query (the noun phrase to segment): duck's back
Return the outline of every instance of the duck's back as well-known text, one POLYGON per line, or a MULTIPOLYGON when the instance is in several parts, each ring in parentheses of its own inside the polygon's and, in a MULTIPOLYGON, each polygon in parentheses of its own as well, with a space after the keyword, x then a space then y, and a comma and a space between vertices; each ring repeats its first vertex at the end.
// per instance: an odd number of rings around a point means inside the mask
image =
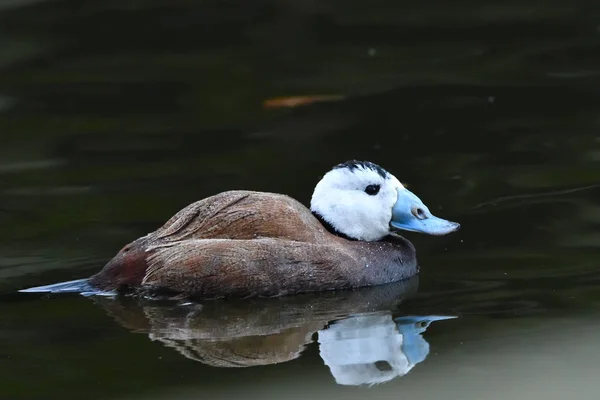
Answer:
POLYGON ((279 194, 249 191, 227 191, 193 203, 181 210, 165 223, 162 227, 148 235, 148 239, 152 242, 170 242, 191 239, 250 239, 266 237, 305 242, 316 242, 322 239, 325 233, 325 229, 306 207, 291 197, 279 194))
MULTIPOLYGON (((227 246, 234 247, 239 246, 241 240, 251 241, 266 238, 276 238, 281 241, 289 241, 305 243, 316 243, 323 242, 328 233, 307 208, 291 197, 279 194, 249 191, 227 191, 193 203, 179 211, 160 228, 124 246, 104 267, 100 272, 91 277, 91 285, 103 290, 112 290, 129 287, 134 288, 140 285, 148 267, 148 257, 154 252, 148 250, 173 245, 175 253, 191 247, 184 244, 188 241, 197 244, 199 240, 210 241, 226 240, 227 246)), ((202 247, 210 254, 215 254, 211 248, 202 247)), ((197 268, 203 267, 198 263, 197 268)))

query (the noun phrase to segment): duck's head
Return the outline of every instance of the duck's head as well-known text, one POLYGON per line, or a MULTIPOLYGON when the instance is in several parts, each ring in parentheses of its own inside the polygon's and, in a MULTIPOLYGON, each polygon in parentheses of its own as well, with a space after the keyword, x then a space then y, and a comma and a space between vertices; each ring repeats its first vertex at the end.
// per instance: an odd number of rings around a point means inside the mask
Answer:
POLYGON ((316 186, 311 201, 311 211, 326 224, 338 233, 351 239, 367 241, 377 241, 398 230, 414 231, 434 235, 444 235, 459 229, 459 224, 433 216, 427 207, 417 196, 408 190, 391 174, 381 167, 373 163, 352 160, 338 165, 326 174, 316 186))

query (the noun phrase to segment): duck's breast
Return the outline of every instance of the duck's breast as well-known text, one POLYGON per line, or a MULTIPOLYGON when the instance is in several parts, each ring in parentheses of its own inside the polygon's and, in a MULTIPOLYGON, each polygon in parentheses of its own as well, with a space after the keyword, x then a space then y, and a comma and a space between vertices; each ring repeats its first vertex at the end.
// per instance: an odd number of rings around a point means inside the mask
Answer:
POLYGON ((362 286, 378 285, 388 283, 395 282, 409 278, 415 275, 419 272, 415 249, 412 243, 406 239, 400 236, 389 236, 381 241, 374 242, 350 241, 340 238, 334 239, 338 242, 343 242, 337 245, 346 249, 361 267, 356 269, 355 273, 362 286))

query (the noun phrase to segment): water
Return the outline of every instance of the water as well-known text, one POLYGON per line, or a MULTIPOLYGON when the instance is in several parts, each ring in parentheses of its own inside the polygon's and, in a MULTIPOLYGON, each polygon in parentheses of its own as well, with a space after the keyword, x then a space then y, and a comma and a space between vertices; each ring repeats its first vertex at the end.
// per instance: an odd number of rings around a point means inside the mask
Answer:
POLYGON ((11 1, 0 4, 0 133, 0 291, 1 307, 0 398, 186 399, 191 398, 292 398, 555 399, 589 399, 600 390, 597 373, 600 296, 600 207, 600 69, 600 7, 591 2, 453 2, 317 2, 295 1, 213 2, 157 1, 11 1), (158 227, 180 208, 197 199, 231 188, 283 192, 307 204, 316 181, 333 165, 350 158, 368 159, 383 165, 421 197, 434 213, 463 224, 460 233, 438 238, 406 234, 416 246, 423 273, 418 278, 405 283, 344 293, 307 295, 282 299, 178 304, 67 295, 19 294, 20 288, 88 277, 129 241, 158 227), (273 107, 273 97, 330 96, 301 108, 273 107))

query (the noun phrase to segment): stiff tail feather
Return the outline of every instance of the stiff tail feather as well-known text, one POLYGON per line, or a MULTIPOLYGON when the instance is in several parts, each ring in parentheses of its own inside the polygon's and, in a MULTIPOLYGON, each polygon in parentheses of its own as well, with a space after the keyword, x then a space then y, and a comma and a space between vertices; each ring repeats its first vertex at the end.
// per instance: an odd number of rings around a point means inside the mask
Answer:
POLYGON ((84 296, 100 295, 103 296, 113 296, 114 292, 107 292, 98 290, 89 284, 89 279, 80 279, 43 286, 39 286, 20 290, 18 291, 22 293, 78 293, 84 296))

